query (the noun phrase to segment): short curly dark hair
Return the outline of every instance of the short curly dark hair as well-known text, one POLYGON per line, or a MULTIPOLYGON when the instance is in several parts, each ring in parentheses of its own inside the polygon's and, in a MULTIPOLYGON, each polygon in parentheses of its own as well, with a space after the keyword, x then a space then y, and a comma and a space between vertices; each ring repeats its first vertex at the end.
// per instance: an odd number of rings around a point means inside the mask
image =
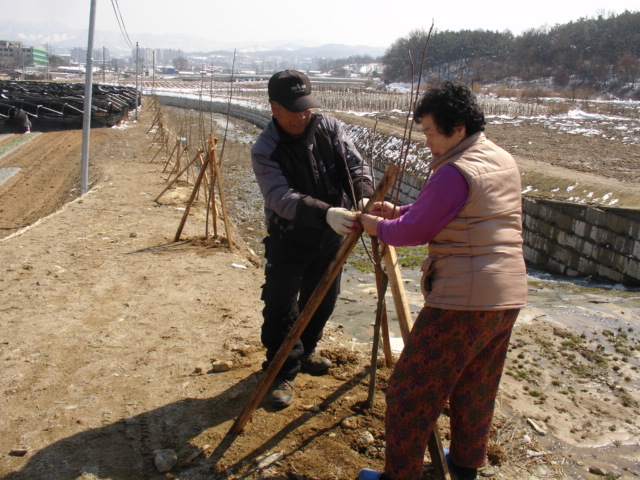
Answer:
POLYGON ((420 123, 423 116, 431 114, 435 123, 443 134, 450 136, 454 133, 454 127, 465 125, 467 136, 484 130, 486 123, 483 111, 477 103, 475 96, 467 86, 457 82, 447 81, 438 86, 434 86, 427 90, 414 111, 413 118, 416 123, 420 123))

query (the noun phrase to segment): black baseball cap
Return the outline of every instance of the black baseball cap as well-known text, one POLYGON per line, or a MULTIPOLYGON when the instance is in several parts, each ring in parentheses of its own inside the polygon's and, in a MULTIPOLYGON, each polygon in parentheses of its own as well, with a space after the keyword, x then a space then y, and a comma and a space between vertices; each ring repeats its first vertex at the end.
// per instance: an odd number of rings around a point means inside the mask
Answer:
POLYGON ((269 101, 278 103, 291 112, 300 112, 312 108, 320 107, 321 105, 311 93, 311 84, 307 75, 299 71, 293 70, 286 70, 276 73, 271 77, 268 83, 268 89, 269 101))

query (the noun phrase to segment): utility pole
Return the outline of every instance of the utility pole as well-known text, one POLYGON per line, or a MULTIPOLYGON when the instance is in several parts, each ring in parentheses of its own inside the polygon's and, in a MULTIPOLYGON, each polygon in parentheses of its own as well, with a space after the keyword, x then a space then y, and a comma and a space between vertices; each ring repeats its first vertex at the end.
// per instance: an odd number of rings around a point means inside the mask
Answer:
POLYGON ((152 74, 152 92, 156 91, 155 90, 155 48, 153 51, 152 74))
POLYGON ((105 74, 106 67, 105 54, 105 46, 103 46, 102 59, 102 65, 103 79, 103 83, 106 83, 105 74))
POLYGON ((81 170, 81 196, 87 192, 88 187, 89 155, 90 132, 92 97, 92 73, 93 69, 92 64, 93 40, 94 34, 95 18, 96 0, 91 0, 90 13, 90 18, 87 53, 85 72, 84 105, 83 110, 83 128, 82 147, 81 170))
POLYGON ((136 122, 138 119, 138 101, 139 103, 138 94, 138 84, 139 62, 139 51, 138 42, 136 42, 136 60, 135 64, 136 66, 135 71, 136 81, 136 85, 135 108, 136 106, 135 112, 135 116, 136 122))
POLYGON ((45 70, 46 74, 45 77, 46 81, 49 81, 49 46, 48 42, 45 42, 45 48, 47 57, 47 61, 45 70))

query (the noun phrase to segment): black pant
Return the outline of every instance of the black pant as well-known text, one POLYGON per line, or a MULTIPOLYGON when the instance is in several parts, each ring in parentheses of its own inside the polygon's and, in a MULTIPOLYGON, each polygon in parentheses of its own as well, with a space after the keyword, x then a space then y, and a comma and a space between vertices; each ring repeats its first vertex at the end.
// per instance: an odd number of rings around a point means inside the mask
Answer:
MULTIPOLYGON (((265 269, 265 282, 263 286, 262 299, 264 303, 261 341, 267 350, 263 369, 266 369, 276 354, 285 338, 339 249, 343 238, 331 231, 319 232, 314 244, 302 243, 277 231, 265 238, 265 254, 267 262, 265 269)), ((317 344, 322 337, 323 329, 334 309, 339 294, 341 273, 339 273, 293 348, 279 372, 278 377, 292 380, 301 370, 300 358, 314 352, 317 344)))

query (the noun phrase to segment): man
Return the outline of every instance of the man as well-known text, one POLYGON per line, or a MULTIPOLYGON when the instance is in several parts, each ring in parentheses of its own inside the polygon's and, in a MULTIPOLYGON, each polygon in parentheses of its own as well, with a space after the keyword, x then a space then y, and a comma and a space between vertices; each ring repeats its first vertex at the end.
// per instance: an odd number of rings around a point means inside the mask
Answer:
POLYGON ((9 126, 10 130, 16 133, 30 133, 31 122, 28 118, 27 113, 23 109, 12 107, 11 108, 8 113, 8 117, 5 121, 5 124, 9 126))
MULTIPOLYGON (((349 234, 357 223, 357 215, 350 209, 374 193, 370 166, 366 165, 338 121, 332 116, 311 112, 321 105, 312 94, 309 78, 297 70, 284 70, 273 75, 268 84, 268 92, 273 118, 259 136, 252 150, 252 165, 263 196, 267 235, 264 240, 266 263, 262 299, 264 303, 261 339, 267 351, 263 369, 268 367, 341 245, 343 235, 349 234)), ((282 408, 291 405, 296 375, 301 371, 317 374, 326 373, 332 362, 315 351, 326 323, 333 311, 339 291, 340 279, 339 274, 287 358, 271 387, 270 400, 273 407, 282 408)))

